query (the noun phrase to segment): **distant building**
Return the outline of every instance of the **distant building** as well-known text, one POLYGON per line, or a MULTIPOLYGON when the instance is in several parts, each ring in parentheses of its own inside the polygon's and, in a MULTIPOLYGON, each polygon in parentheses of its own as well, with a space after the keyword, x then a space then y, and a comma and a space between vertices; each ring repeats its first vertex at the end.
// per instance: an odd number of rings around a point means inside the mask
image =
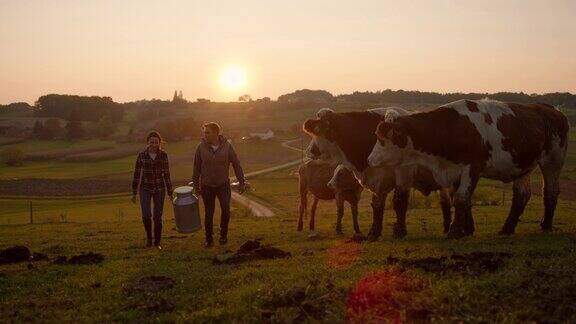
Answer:
POLYGON ((265 130, 250 132, 249 134, 249 138, 257 138, 261 140, 266 140, 273 139, 275 136, 274 132, 270 129, 265 130))

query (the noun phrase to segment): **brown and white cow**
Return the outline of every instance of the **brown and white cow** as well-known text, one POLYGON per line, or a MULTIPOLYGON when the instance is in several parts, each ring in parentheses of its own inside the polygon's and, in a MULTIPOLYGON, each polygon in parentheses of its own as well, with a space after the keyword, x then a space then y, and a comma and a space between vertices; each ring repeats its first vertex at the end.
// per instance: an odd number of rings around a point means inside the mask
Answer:
POLYGON ((361 197, 362 187, 349 170, 342 170, 335 171, 337 165, 318 160, 312 160, 302 164, 298 171, 300 200, 299 211, 298 231, 303 230, 303 218, 307 210, 307 196, 308 192, 312 193, 313 199, 310 222, 309 226, 312 231, 315 229, 315 217, 317 205, 319 200, 336 200, 337 211, 336 234, 342 234, 342 220, 344 212, 344 202, 346 201, 350 203, 355 234, 361 236, 361 233, 358 222, 358 205, 361 197))
MULTIPOLYGON (((433 181, 431 172, 422 167, 417 168, 411 167, 396 169, 385 167, 369 167, 367 159, 377 139, 375 133, 376 127, 386 114, 394 116, 404 116, 410 113, 400 108, 390 107, 358 112, 336 113, 330 110, 322 110, 318 112, 318 118, 307 120, 304 124, 304 131, 314 136, 307 150, 308 157, 313 158, 321 157, 338 164, 340 168, 345 168, 351 170, 362 185, 373 193, 372 198, 373 220, 372 227, 368 236, 368 240, 376 240, 381 234, 385 200, 388 194, 394 189, 393 205, 396 215, 396 222, 393 229, 393 236, 398 238, 407 235, 405 219, 408 206, 409 194, 409 189, 413 187, 427 195, 432 191, 442 189, 439 185, 433 181)), ((448 190, 441 190, 441 202, 444 219, 444 228, 447 233, 451 220, 451 200, 448 190)))
POLYGON ((398 167, 416 165, 428 166, 432 171, 434 180, 443 187, 449 187, 455 190, 454 204, 457 212, 450 228, 449 237, 459 237, 471 234, 473 230, 473 221, 471 213, 471 198, 479 179, 483 177, 513 183, 513 200, 509 215, 500 233, 513 234, 519 219, 530 197, 530 174, 538 165, 542 171, 545 212, 541 222, 541 229, 548 232, 552 227, 554 212, 559 192, 559 176, 565 159, 569 126, 566 117, 560 112, 547 104, 529 104, 507 103, 485 99, 481 100, 460 100, 441 106, 433 111, 398 117, 393 120, 384 121, 379 124, 377 130, 378 141, 368 159, 371 166, 398 167))

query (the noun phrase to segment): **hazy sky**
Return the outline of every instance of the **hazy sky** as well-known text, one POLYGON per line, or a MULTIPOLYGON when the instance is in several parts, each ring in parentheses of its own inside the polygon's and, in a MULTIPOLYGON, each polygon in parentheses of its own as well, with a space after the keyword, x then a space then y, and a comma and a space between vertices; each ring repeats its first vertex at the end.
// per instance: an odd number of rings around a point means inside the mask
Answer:
POLYGON ((185 97, 192 100, 201 97, 216 100, 235 100, 243 91, 255 98, 266 96, 273 97, 302 88, 325 89, 335 94, 368 90, 397 89, 447 92, 460 91, 490 92, 497 91, 551 92, 562 91, 576 92, 576 0, 520 1, 444 0, 398 1, 321 1, 315 0, 269 1, 214 1, 76 0, 62 1, 0 0, 0 103, 23 101, 33 103, 40 95, 51 93, 110 96, 120 102, 146 98, 170 99, 175 89, 182 90, 185 97), (248 79, 245 89, 230 91, 223 88, 219 81, 220 73, 230 65, 244 66, 248 79))

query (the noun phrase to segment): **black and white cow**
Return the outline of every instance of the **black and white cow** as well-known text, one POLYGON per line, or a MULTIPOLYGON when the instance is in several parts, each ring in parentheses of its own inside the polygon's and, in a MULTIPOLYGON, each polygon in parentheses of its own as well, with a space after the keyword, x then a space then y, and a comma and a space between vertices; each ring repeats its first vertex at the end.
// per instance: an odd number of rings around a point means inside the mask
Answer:
MULTIPOLYGON (((413 187, 427 195, 436 190, 443 189, 433 180, 431 171, 424 167, 407 167, 400 169, 384 167, 369 167, 368 162, 368 157, 376 142, 375 129, 384 116, 406 116, 410 113, 402 108, 389 107, 357 112, 336 113, 327 109, 319 110, 317 119, 309 119, 304 124, 304 130, 314 136, 307 150, 308 157, 328 159, 335 163, 339 164, 338 168, 346 168, 352 171, 361 184, 372 192, 373 224, 368 236, 368 240, 376 240, 381 234, 385 200, 388 194, 394 189, 393 206, 397 219, 393 229, 393 237, 402 237, 407 234, 405 218, 408 205, 409 189, 413 187)), ((444 219, 444 227, 447 232, 451 222, 450 210, 451 206, 450 194, 448 190, 441 190, 441 203, 444 219)))
POLYGON ((545 212, 540 224, 543 231, 552 229, 553 218, 559 192, 559 176, 565 159, 569 126, 567 119, 561 112, 546 104, 529 104, 507 103, 486 99, 482 100, 460 100, 442 106, 432 111, 404 116, 396 116, 380 123, 377 129, 378 141, 368 159, 371 167, 401 168, 405 166, 425 166, 431 170, 434 181, 443 187, 453 188, 455 192, 454 202, 456 213, 448 234, 453 237, 468 235, 473 231, 473 221, 471 213, 471 198, 480 177, 513 183, 513 200, 509 215, 501 231, 502 234, 513 234, 519 219, 530 197, 530 174, 538 165, 542 171, 545 212))

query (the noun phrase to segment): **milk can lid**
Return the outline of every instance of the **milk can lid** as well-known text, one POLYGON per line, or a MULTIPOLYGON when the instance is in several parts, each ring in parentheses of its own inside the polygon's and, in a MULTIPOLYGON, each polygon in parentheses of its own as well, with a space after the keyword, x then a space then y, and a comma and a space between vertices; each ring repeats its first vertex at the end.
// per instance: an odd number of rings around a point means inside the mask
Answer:
POLYGON ((182 186, 174 189, 174 192, 177 194, 188 194, 192 193, 193 189, 193 187, 189 186, 182 186))

